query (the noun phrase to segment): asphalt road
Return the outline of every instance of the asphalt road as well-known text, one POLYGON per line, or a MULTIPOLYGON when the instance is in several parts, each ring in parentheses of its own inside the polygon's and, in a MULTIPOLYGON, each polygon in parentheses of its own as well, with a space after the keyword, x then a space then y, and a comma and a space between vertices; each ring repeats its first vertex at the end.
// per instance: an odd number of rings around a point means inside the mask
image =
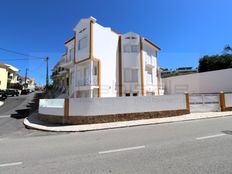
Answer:
POLYGON ((26 129, 25 128, 23 124, 23 119, 29 115, 32 107, 35 102, 36 93, 32 93, 28 95, 21 95, 17 97, 9 97, 5 100, 4 105, 0 107, 0 138, 3 137, 18 137, 46 135, 49 134, 55 134, 46 132, 32 130, 26 129))
POLYGON ((183 122, 118 129, 79 133, 73 133, 60 135, 40 136, 34 137, 2 138, 0 141, 0 174, 6 174, 16 173, 19 174, 44 173, 69 174, 85 173, 89 174, 120 173, 146 174, 163 173, 167 174, 184 173, 193 174, 198 173, 207 174, 232 173, 232 116, 229 117, 183 122))

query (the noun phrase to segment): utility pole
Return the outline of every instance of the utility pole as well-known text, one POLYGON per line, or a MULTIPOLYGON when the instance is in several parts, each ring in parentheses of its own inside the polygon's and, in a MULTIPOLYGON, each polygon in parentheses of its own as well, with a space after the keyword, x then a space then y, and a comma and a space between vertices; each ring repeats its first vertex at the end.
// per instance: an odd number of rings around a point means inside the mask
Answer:
POLYGON ((48 62, 49 58, 47 56, 45 60, 46 62, 46 92, 48 92, 49 79, 48 75, 49 77, 48 72, 48 62))
POLYGON ((28 68, 26 68, 25 75, 25 85, 27 82, 27 76, 28 68))

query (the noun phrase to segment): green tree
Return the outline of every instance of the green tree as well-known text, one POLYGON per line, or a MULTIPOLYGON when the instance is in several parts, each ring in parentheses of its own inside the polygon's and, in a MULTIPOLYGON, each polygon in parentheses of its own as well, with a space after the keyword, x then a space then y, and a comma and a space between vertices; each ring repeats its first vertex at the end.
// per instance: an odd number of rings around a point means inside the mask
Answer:
POLYGON ((204 72, 218 70, 230 68, 232 68, 232 54, 225 54, 221 55, 215 55, 209 56, 207 55, 201 58, 200 57, 199 64, 198 68, 199 72, 204 72))

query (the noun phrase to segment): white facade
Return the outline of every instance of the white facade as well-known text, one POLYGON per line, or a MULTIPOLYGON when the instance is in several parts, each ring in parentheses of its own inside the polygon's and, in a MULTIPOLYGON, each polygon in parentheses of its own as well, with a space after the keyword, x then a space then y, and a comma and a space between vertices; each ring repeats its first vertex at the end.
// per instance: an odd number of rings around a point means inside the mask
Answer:
POLYGON ((145 95, 143 96, 154 95, 159 95, 161 92, 159 88, 159 77, 157 73, 158 66, 157 65, 157 53, 159 50, 159 48, 152 45, 147 40, 143 38, 139 35, 135 33, 130 32, 122 35, 122 70, 123 78, 122 76, 123 86, 123 95, 129 96, 145 95), (144 87, 144 91, 142 95, 142 87, 142 83, 144 87))
POLYGON ((157 95, 161 94, 159 88, 160 82, 160 78, 157 73, 157 52, 161 49, 146 39, 135 33, 118 34, 110 28, 99 25, 93 17, 85 19, 81 19, 74 29, 75 36, 70 40, 65 43, 67 48, 66 57, 66 63, 62 66, 69 70, 70 83, 69 90, 69 97, 73 98, 86 97, 105 97, 128 96, 136 96, 157 95), (70 58, 71 53, 75 57, 70 58))

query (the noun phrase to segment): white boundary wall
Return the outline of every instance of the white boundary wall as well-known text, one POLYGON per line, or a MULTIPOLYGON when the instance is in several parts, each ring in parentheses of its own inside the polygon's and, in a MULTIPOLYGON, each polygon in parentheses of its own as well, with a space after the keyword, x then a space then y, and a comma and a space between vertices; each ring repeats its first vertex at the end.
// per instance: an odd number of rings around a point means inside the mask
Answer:
POLYGON ((232 93, 228 94, 225 94, 225 103, 226 107, 232 107, 232 93))
POLYGON ((192 93, 218 93, 222 91, 227 92, 232 92, 232 82, 231 78, 232 72, 232 68, 228 69, 220 70, 216 71, 212 71, 203 73, 199 73, 187 75, 183 75, 174 77, 164 78, 163 81, 165 90, 165 94, 180 94, 185 92, 192 93))
POLYGON ((39 106, 39 113, 42 114, 49 115, 64 116, 64 99, 40 99, 39 106))
POLYGON ((185 95, 168 95, 164 96, 158 96, 136 97, 130 97, 96 98, 83 98, 69 99, 69 115, 72 116, 88 116, 103 115, 118 114, 127 113, 150 112, 160 111, 175 110, 181 110, 186 109, 186 100, 185 95))

